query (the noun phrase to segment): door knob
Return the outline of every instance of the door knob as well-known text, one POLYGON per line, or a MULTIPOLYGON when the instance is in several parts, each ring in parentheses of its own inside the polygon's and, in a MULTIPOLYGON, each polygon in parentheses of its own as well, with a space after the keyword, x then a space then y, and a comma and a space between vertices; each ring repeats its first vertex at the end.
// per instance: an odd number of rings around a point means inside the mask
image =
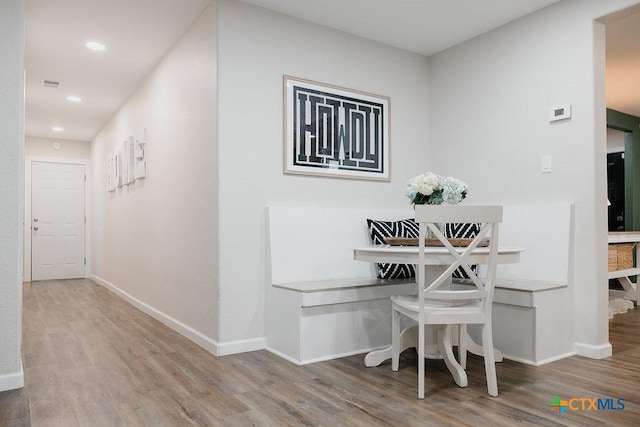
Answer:
POLYGON ((38 218, 34 218, 33 220, 34 222, 38 222, 38 218))
POLYGON ((37 231, 38 229, 37 225, 36 227, 35 225, 33 228, 34 231, 37 231))

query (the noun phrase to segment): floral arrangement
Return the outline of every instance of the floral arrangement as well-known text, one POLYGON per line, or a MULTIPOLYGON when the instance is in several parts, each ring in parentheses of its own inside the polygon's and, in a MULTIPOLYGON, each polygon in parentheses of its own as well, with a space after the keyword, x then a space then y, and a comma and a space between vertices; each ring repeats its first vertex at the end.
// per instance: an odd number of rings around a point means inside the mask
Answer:
POLYGON ((468 187, 467 183, 456 178, 440 176, 431 172, 427 172, 411 179, 407 184, 405 194, 411 201, 412 205, 426 204, 435 205, 439 205, 444 202, 453 205, 460 203, 466 196, 468 187))

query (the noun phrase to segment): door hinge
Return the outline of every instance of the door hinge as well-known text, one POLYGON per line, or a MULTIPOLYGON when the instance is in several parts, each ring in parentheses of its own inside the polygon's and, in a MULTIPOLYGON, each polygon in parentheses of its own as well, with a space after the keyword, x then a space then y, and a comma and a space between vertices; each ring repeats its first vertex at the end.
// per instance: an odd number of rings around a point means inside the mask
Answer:
POLYGON ((84 258, 84 265, 86 265, 86 258, 84 258))
POLYGON ((84 178, 85 183, 87 181, 87 177, 85 173, 84 178))

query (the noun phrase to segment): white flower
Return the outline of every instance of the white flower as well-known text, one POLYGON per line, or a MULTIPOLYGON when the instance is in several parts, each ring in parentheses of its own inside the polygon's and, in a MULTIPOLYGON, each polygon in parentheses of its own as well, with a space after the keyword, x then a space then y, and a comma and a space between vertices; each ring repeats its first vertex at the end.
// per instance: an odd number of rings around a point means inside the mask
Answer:
POLYGON ((454 205, 460 203, 464 199, 468 187, 466 183, 462 181, 452 177, 447 177, 443 179, 442 184, 443 195, 442 196, 444 202, 454 205))
POLYGON ((409 181, 408 184, 407 192, 415 194, 419 193, 428 196, 432 194, 434 190, 438 189, 439 184, 439 180, 438 176, 428 171, 427 173, 417 176, 409 181))
POLYGON ((468 187, 466 183, 453 177, 442 177, 430 172, 426 172, 409 180, 404 194, 410 199, 412 204, 433 204, 437 205, 444 202, 454 205, 460 203, 466 196, 468 187))

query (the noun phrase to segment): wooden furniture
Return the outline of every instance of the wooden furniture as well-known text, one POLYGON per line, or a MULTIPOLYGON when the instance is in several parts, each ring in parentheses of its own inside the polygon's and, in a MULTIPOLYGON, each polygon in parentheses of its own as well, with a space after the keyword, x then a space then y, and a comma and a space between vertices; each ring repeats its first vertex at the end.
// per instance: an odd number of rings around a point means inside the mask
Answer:
MULTIPOLYGON (((486 226, 469 247, 452 247, 436 226, 431 226, 445 247, 424 247, 425 226, 424 222, 420 226, 420 247, 394 247, 362 248, 353 250, 355 259, 366 261, 379 261, 417 264, 418 297, 392 297, 393 317, 392 342, 392 369, 397 370, 399 353, 405 349, 408 341, 402 337, 415 334, 415 328, 400 329, 400 314, 418 324, 417 332, 418 366, 418 397, 424 398, 424 354, 433 352, 433 348, 425 349, 425 325, 436 325, 438 349, 457 384, 464 388, 467 384, 466 372, 453 356, 448 328, 443 324, 485 323, 491 315, 491 302, 477 306, 472 300, 491 298, 493 291, 485 288, 483 283, 472 271, 470 266, 479 263, 492 265, 489 277, 495 276, 495 268, 498 258, 498 244, 476 249, 477 245, 491 228, 486 226), (474 290, 443 290, 441 286, 449 284, 452 272, 462 265, 478 287, 474 290), (431 303, 427 303, 426 294, 431 298, 431 303), (440 300, 434 304, 433 298, 440 300), (457 307, 450 307, 453 302, 457 307)), ((433 222, 484 222, 481 213, 489 214, 487 219, 500 220, 502 207, 489 207, 487 212, 478 207, 444 206, 416 206, 416 221, 425 221, 425 215, 433 215, 433 222)), ((488 364, 487 371, 490 378, 495 370, 490 325, 483 335, 484 351, 488 364)), ((517 262, 522 248, 500 248, 502 262, 517 262)), ((459 341, 465 355, 467 337, 462 326, 459 341)), ((490 394, 494 395, 498 392, 496 382, 489 380, 490 394)), ((491 240, 497 242, 497 227, 491 240)), ((386 348, 383 354, 388 355, 386 348)))
POLYGON ((391 340, 391 295, 409 295, 415 293, 415 279, 382 280, 376 278, 377 271, 373 264, 353 262, 352 248, 371 244, 366 222, 368 218, 382 220, 401 220, 414 217, 413 210, 391 210, 377 209, 270 206, 267 212, 269 257, 266 261, 269 273, 267 280, 266 331, 268 350, 296 364, 301 365, 367 352, 389 344, 391 340))
MULTIPOLYGON (((338 208, 279 206, 268 208, 265 213, 266 235, 265 283, 266 303, 265 311, 267 350, 298 364, 306 364, 366 352, 366 366, 376 366, 391 357, 391 304, 389 296, 415 293, 415 284, 410 281, 377 282, 375 262, 353 262, 354 248, 370 247, 370 238, 365 219, 394 220, 412 218, 415 214, 412 209, 389 210, 377 208, 338 208)), ((556 328, 572 322, 572 299, 568 282, 573 255, 572 224, 572 205, 537 205, 505 206, 500 236, 501 247, 523 247, 527 250, 517 254, 519 263, 499 263, 493 309, 494 345, 509 359, 536 366, 573 355, 572 328, 556 328)), ((406 264, 407 258, 391 248, 386 249, 391 252, 377 255, 383 263, 388 256, 400 257, 406 264)), ((480 334, 473 325, 467 331, 474 340, 480 341, 480 334)), ((363 252, 356 256, 372 256, 363 252)), ((406 348, 416 345, 408 341, 406 348)))
MULTIPOLYGON (((494 345, 497 350, 496 361, 500 360, 500 352, 507 359, 537 366, 574 355, 571 328, 556 328, 560 324, 572 323, 571 298, 568 283, 572 254, 571 223, 572 205, 525 205, 520 206, 504 206, 500 235, 500 245, 505 248, 523 247, 527 249, 518 254, 518 262, 502 262, 505 258, 500 253, 493 308, 494 345), (540 238, 540 229, 545 230, 545 239, 540 238)), ((384 263, 386 259, 399 258, 405 263, 412 254, 397 254, 406 250, 387 247, 369 248, 355 254, 356 258, 384 263)), ((367 366, 377 366, 392 356, 390 346, 368 353, 364 360, 367 366)), ((473 340, 480 342, 480 331, 472 325, 467 330, 473 340)), ((405 349, 414 346, 415 342, 411 335, 407 335, 405 349)))
MULTIPOLYGON (((371 263, 389 263, 418 264, 418 246, 410 246, 369 245, 353 249, 353 258, 358 261, 365 261, 371 263)), ((425 252, 425 262, 430 266, 426 270, 426 275, 437 274, 442 268, 443 260, 448 258, 448 250, 443 247, 426 247, 425 252)), ((392 351, 391 344, 387 346, 371 351, 365 357, 365 366, 370 367, 377 366, 392 357, 392 351)), ((498 247, 498 263, 507 265, 519 262, 521 255, 525 249, 518 247, 498 247)), ((417 346, 417 335, 412 333, 404 333, 401 337, 401 351, 417 346)), ((474 263, 484 263, 489 254, 489 248, 476 248, 472 254, 474 263)), ((427 338, 431 334, 432 347, 425 350, 426 357, 438 358, 442 357, 437 348, 435 336, 428 331, 426 331, 427 338)), ((475 354, 482 355, 482 348, 472 340, 468 342, 467 350, 475 354)), ((453 379, 467 377, 461 370, 457 368, 452 371, 453 379)), ((499 361, 502 357, 501 352, 495 351, 495 358, 499 361)), ((414 295, 417 291, 414 284, 413 292, 408 295, 414 295)), ((465 248, 457 248, 461 253, 465 248)))
MULTIPOLYGON (((437 330, 438 346, 447 365, 457 365, 462 369, 466 369, 466 327, 469 323, 482 325, 482 341, 488 390, 490 395, 498 396, 491 322, 491 312, 496 273, 499 225, 502 219, 502 206, 416 206, 416 220, 419 224, 419 245, 418 262, 416 266, 418 293, 417 297, 408 297, 396 296, 392 297, 392 370, 397 371, 399 363, 401 327, 401 317, 406 317, 418 325, 418 398, 424 398, 424 357, 425 347, 424 330, 427 325, 431 325, 437 330), (431 231, 447 250, 451 256, 445 268, 441 268, 438 274, 426 280, 425 239, 427 230, 431 231), (480 230, 462 253, 451 244, 437 226, 446 221, 469 224, 476 223, 480 225, 480 230), (470 261, 472 253, 485 236, 490 236, 491 245, 486 263, 488 270, 486 278, 480 279, 474 266, 476 262, 470 261), (462 268, 468 277, 471 289, 458 289, 450 284, 451 276, 458 268, 462 268), (450 337, 450 325, 458 325, 459 335, 458 343, 460 364, 454 359, 450 337)), ((466 377, 460 386, 467 386, 466 377)))
MULTIPOLYGON (((506 359, 537 366, 574 355, 574 341, 572 328, 557 325, 570 325, 574 322, 573 315, 574 298, 573 293, 573 260, 575 256, 573 230, 573 206, 568 204, 504 206, 502 223, 500 227, 500 246, 518 246, 526 248, 517 264, 498 264, 493 314, 494 346, 503 353, 506 359)), ((480 339, 480 332, 473 326, 469 326, 469 333, 473 339, 480 339)))
POLYGON ((631 277, 637 277, 640 273, 640 269, 635 261, 633 261, 635 249, 640 239, 640 231, 630 231, 628 232, 609 232, 608 237, 610 259, 608 277, 610 279, 617 279, 623 288, 623 291, 611 290, 609 294, 634 301, 637 305, 640 297, 637 284, 631 281, 631 277))

